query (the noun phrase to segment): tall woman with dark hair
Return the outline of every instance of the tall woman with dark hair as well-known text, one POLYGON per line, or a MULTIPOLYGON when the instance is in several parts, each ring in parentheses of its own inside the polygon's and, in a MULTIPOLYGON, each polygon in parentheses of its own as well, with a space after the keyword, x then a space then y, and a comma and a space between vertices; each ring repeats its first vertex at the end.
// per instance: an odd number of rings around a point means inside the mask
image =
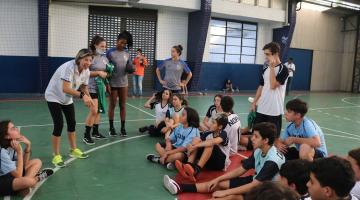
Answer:
POLYGON ((121 136, 128 136, 125 129, 126 109, 126 103, 128 92, 128 74, 131 74, 135 71, 133 67, 131 58, 129 53, 127 49, 133 46, 133 39, 131 34, 125 30, 119 34, 117 38, 116 47, 111 49, 107 53, 107 57, 111 63, 113 63, 115 67, 110 81, 111 91, 111 95, 108 115, 109 119, 110 128, 109 135, 114 137, 118 135, 117 134, 113 124, 114 120, 114 112, 116 107, 117 97, 119 100, 120 114, 121 124, 121 136))
POLYGON ((180 58, 183 48, 181 45, 177 45, 172 47, 171 52, 171 58, 167 59, 164 61, 157 67, 156 72, 159 81, 163 88, 168 89, 169 89, 174 93, 178 93, 181 89, 181 87, 185 87, 188 83, 192 77, 192 73, 190 69, 186 63, 182 60, 180 58), (184 71, 187 75, 186 79, 182 82, 181 83, 181 78, 184 71), (164 78, 161 77, 161 73, 160 70, 162 69, 165 68, 165 74, 164 78))

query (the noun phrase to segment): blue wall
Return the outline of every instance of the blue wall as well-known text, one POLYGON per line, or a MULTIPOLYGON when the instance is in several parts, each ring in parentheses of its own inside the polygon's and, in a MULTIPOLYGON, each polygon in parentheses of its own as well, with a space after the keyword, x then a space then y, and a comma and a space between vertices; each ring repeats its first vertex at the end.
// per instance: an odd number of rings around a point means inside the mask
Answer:
POLYGON ((240 90, 256 90, 259 84, 260 77, 261 73, 262 65, 250 64, 234 64, 218 63, 214 63, 204 62, 201 70, 200 79, 200 89, 203 90, 207 89, 208 90, 223 90, 226 79, 230 79, 233 83, 233 87, 236 88, 238 87, 240 90))
POLYGON ((38 57, 22 56, 0 56, 0 69, 2 74, 0 80, 1 87, 0 88, 0 93, 40 93, 39 76, 38 57))
POLYGON ((296 67, 292 83, 292 90, 310 90, 312 69, 313 54, 313 50, 300 49, 290 48, 288 56, 293 58, 294 59, 294 63, 296 67))
POLYGON ((35 56, 0 56, 0 69, 2 73, 0 80, 1 87, 0 88, 0 93, 41 93, 41 89, 47 86, 48 82, 53 74, 60 65, 69 60, 74 58, 54 57, 49 57, 48 76, 44 82, 41 88, 40 81, 39 82, 40 76, 39 57, 35 56))

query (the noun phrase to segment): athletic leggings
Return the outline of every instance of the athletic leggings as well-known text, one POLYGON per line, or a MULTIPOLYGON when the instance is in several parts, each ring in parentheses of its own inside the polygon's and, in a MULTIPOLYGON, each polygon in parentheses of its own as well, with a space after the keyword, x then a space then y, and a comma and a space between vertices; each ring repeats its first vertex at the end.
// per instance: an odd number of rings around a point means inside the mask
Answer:
POLYGON ((66 119, 67 127, 67 131, 70 132, 74 132, 75 130, 76 123, 75 118, 74 104, 73 103, 68 105, 63 105, 59 103, 51 102, 47 102, 49 110, 51 114, 53 120, 54 126, 53 135, 59 137, 60 137, 62 132, 63 126, 63 118, 62 111, 64 114, 66 119))

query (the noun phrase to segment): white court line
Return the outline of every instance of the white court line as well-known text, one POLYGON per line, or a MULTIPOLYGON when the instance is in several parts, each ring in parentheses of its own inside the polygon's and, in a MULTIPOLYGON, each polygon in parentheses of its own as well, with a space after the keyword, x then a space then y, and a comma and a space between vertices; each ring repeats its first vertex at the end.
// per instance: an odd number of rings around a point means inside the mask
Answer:
MULTIPOLYGON (((88 150, 89 151, 85 151, 85 153, 90 153, 97 150, 113 145, 118 143, 126 141, 143 137, 148 136, 146 135, 137 135, 139 136, 135 136, 124 139, 119 140, 115 141, 105 144, 93 148, 88 150)), ((46 179, 41 182, 39 182, 31 192, 31 193, 26 196, 23 200, 31 200, 34 195, 41 186, 45 183, 47 179, 46 179)), ((75 158, 71 158, 66 161, 65 162, 66 166, 67 165, 77 159, 75 158)), ((58 171, 62 169, 63 168, 55 167, 57 168, 53 168, 54 172, 54 174, 58 171)))
POLYGON ((343 138, 351 139, 360 141, 360 138, 357 138, 345 136, 333 134, 326 133, 328 134, 324 134, 327 136, 331 136, 343 138))
POLYGON ((346 101, 346 99, 353 98, 360 98, 360 97, 345 97, 344 99, 343 97, 341 101, 348 104, 356 106, 360 106, 359 104, 357 104, 346 101))
POLYGON ((352 108, 358 108, 356 107, 360 108, 360 105, 356 105, 352 106, 345 106, 329 107, 325 107, 315 108, 311 108, 308 110, 313 111, 317 110, 319 112, 323 112, 320 110, 333 109, 337 109, 352 108))
MULTIPOLYGON (((48 126, 52 126, 55 124, 31 124, 29 125, 19 125, 18 127, 24 128, 33 127, 41 127, 48 126)), ((155 120, 152 118, 153 119, 148 118, 146 119, 138 119, 126 120, 126 122, 133 122, 142 121, 146 121, 155 120)), ((100 122, 100 124, 105 124, 109 122, 107 121, 104 121, 100 122)), ((78 125, 82 125, 86 123, 84 123, 75 123, 78 125)), ((116 122, 121 122, 119 121, 113 121, 116 122)))
POLYGON ((10 196, 6 196, 2 199, 6 200, 10 200, 12 198, 10 196))
POLYGON ((353 134, 342 131, 337 130, 325 127, 320 127, 320 128, 332 131, 344 134, 356 137, 359 139, 360 139, 360 135, 353 134))
POLYGON ((136 109, 140 111, 153 117, 157 117, 156 116, 146 111, 131 104, 127 103, 125 103, 131 107, 136 109))

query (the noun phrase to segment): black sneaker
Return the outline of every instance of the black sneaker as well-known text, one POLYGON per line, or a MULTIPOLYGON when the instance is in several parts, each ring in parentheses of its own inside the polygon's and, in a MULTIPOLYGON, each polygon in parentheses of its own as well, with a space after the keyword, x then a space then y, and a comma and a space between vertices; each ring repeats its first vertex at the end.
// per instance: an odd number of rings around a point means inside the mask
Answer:
POLYGON ((112 129, 109 129, 109 136, 114 137, 118 136, 117 135, 116 131, 113 127, 112 129))
POLYGON ((147 156, 146 154, 146 159, 151 162, 155 163, 159 163, 160 159, 160 157, 159 156, 155 156, 155 154, 148 154, 147 156))
POLYGON ((143 127, 139 128, 139 132, 142 133, 143 133, 149 130, 148 126, 143 127))
POLYGON ((83 140, 84 143, 88 145, 94 145, 95 143, 91 137, 84 137, 83 140))
POLYGON ((42 170, 35 176, 38 176, 39 180, 39 182, 44 180, 50 176, 54 173, 53 169, 47 168, 42 170))
POLYGON ((106 139, 106 137, 100 133, 96 133, 95 135, 93 132, 92 137, 99 140, 104 139, 106 139))
POLYGON ((125 129, 121 129, 121 136, 126 137, 127 135, 127 134, 125 129))

